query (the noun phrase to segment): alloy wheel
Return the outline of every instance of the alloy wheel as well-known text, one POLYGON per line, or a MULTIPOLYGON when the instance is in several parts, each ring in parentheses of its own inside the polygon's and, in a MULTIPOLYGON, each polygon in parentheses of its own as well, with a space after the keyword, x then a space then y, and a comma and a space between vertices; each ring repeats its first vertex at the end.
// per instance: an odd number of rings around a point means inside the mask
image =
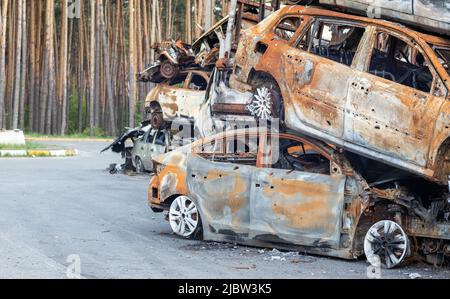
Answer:
POLYGON ((173 201, 170 208, 169 215, 169 221, 172 229, 174 233, 180 236, 187 238, 195 236, 196 232, 200 229, 200 218, 198 210, 194 202, 185 196, 180 196, 173 201))
POLYGON ((408 237, 400 225, 395 222, 388 220, 384 220, 376 223, 370 228, 366 235, 364 242, 364 250, 367 260, 374 266, 378 267, 382 266, 389 269, 393 268, 401 263, 410 253, 410 246, 408 237))

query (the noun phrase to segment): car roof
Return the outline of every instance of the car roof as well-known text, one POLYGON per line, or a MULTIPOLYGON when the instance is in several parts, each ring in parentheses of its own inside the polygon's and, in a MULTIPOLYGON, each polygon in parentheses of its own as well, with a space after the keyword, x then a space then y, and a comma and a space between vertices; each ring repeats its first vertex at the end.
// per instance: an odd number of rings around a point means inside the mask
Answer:
POLYGON ((318 16, 335 17, 335 18, 359 21, 374 25, 381 26, 400 31, 408 35, 414 35, 420 38, 426 42, 435 45, 443 47, 450 47, 450 40, 439 36, 423 33, 410 28, 403 24, 385 20, 353 15, 334 11, 315 7, 308 7, 296 5, 282 7, 279 12, 283 15, 294 14, 309 15, 318 16))

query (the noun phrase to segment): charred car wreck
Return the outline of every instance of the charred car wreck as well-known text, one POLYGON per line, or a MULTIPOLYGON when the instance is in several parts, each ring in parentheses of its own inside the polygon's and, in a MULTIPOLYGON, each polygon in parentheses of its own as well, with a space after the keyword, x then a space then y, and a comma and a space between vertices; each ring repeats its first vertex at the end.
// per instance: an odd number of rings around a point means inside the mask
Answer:
POLYGON ((450 50, 449 40, 420 32, 395 23, 340 13, 313 7, 291 6, 276 11, 263 22, 243 32, 236 54, 232 53, 232 59, 218 60, 225 22, 218 24, 212 38, 204 37, 201 47, 191 47, 180 42, 171 42, 160 48, 161 60, 139 76, 140 81, 151 81, 159 84, 147 98, 147 108, 159 112, 150 119, 154 127, 165 120, 175 122, 181 118, 194 122, 197 141, 163 155, 152 155, 153 176, 148 193, 149 203, 154 212, 168 211, 168 218, 173 232, 184 237, 202 237, 206 240, 233 242, 257 246, 304 250, 311 253, 350 259, 365 255, 372 264, 391 268, 418 254, 433 264, 442 264, 450 255, 450 205, 448 188, 450 136, 447 108, 450 84, 448 61, 450 50), (281 132, 259 129, 233 130, 226 122, 252 120, 279 120, 281 132))
POLYGON ((227 132, 196 141, 191 145, 154 158, 156 175, 152 178, 149 190, 149 203, 154 212, 169 211, 169 222, 174 233, 184 237, 201 237, 205 240, 232 242, 265 247, 275 247, 349 259, 355 259, 365 254, 370 262, 391 268, 401 263, 415 252, 420 253, 432 262, 441 263, 449 256, 450 236, 450 226, 449 221, 450 205, 446 188, 436 189, 433 197, 403 187, 401 182, 384 181, 370 185, 353 166, 346 156, 323 142, 310 139, 296 133, 276 133, 257 128, 227 132))

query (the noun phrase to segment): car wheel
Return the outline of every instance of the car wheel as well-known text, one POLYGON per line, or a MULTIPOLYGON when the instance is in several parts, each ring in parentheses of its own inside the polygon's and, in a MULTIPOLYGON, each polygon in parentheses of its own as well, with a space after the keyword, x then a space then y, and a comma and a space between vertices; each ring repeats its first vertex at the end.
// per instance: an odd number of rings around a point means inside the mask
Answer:
POLYGON ((140 157, 136 157, 135 161, 136 167, 136 172, 140 174, 144 173, 145 172, 145 168, 142 161, 140 157))
POLYGON ((186 238, 198 238, 201 233, 201 227, 202 227, 200 215, 198 210, 194 202, 185 196, 180 196, 173 201, 170 208, 169 213, 169 221, 173 232, 177 235, 186 238))
POLYGON ((266 120, 270 121, 274 119, 280 119, 280 129, 284 124, 284 102, 279 89, 277 85, 269 81, 261 84, 256 88, 252 101, 247 107, 250 113, 256 118, 262 120, 266 120))
POLYGON ((367 259, 374 267, 382 267, 390 269, 400 265, 404 260, 404 259, 410 255, 410 244, 409 239, 405 232, 400 225, 395 222, 388 220, 384 220, 376 223, 369 229, 365 237, 364 244, 364 251, 367 259))

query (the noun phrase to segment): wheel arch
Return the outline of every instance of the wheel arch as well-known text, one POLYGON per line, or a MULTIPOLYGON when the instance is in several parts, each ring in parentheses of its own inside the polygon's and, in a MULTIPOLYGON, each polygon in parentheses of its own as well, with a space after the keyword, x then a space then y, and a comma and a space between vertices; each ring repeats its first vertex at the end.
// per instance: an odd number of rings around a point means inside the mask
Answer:
POLYGON ((250 71, 248 83, 252 84, 252 85, 260 83, 266 81, 270 81, 275 84, 279 91, 280 89, 280 87, 277 80, 268 72, 262 71, 258 71, 253 68, 252 69, 251 71, 250 71))
POLYGON ((445 157, 450 150, 450 136, 447 136, 443 141, 439 143, 439 145, 433 152, 430 158, 434 158, 434 164, 433 164, 435 172, 434 175, 436 179, 439 179, 439 181, 444 182, 448 181, 448 176, 450 173, 450 161, 446 161, 445 157), (446 163, 447 167, 443 167, 446 163), (447 173, 444 173, 445 170, 447 170, 447 173))
POLYGON ((161 201, 161 204, 165 206, 170 207, 170 206, 176 198, 180 197, 181 196, 186 196, 183 194, 173 194, 169 196, 165 199, 161 201))
POLYGON ((392 204, 392 202, 385 200, 381 200, 373 205, 372 207, 367 207, 365 211, 362 212, 355 225, 355 228, 353 236, 353 242, 352 247, 354 254, 359 257, 364 255, 364 239, 368 231, 372 225, 379 221, 384 220, 391 220, 395 221, 394 216, 389 213, 388 209, 388 205, 392 204), (366 211, 367 213, 363 213, 366 211))

